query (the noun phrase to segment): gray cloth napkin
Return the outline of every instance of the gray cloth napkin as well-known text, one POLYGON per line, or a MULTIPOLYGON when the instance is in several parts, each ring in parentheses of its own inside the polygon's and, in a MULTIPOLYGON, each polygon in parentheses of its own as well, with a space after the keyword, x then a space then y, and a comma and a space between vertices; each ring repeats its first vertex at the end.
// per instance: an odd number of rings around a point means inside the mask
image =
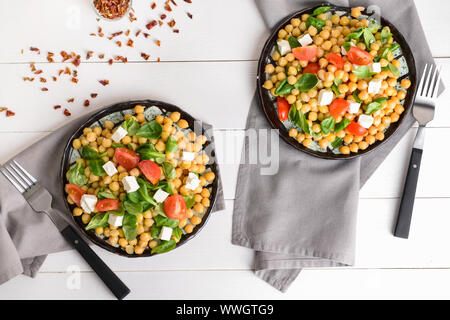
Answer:
MULTIPOLYGON (((333 267, 353 265, 355 260, 355 238, 359 190, 414 123, 413 115, 407 114, 405 120, 394 135, 374 152, 352 160, 324 160, 307 155, 280 141, 279 148, 279 169, 276 175, 261 175, 262 163, 245 164, 246 155, 257 154, 258 149, 256 144, 245 141, 242 160, 239 171, 233 217, 232 243, 256 250, 254 267, 256 275, 281 291, 285 291, 304 267, 333 267)), ((418 75, 422 71, 425 63, 433 63, 433 59, 420 23, 416 8, 412 0, 397 1, 385 0, 350 1, 346 0, 334 0, 333 4, 352 7, 376 5, 380 8, 379 13, 393 23, 405 37, 412 49, 416 60, 418 75)), ((269 30, 289 13, 305 8, 319 5, 323 1, 285 0, 281 1, 263 0, 254 0, 269 30)), ((255 95, 250 108, 246 129, 271 129, 255 95)))
MULTIPOLYGON (((0 285, 19 274, 24 274, 34 278, 48 254, 65 250, 71 249, 47 216, 34 212, 22 196, 9 182, 4 176, 0 173, 0 285)), ((61 195, 62 182, 59 178, 60 165, 65 145, 72 134, 91 116, 93 112, 87 115, 77 118, 45 137, 10 160, 16 160, 48 189, 53 196, 53 207, 63 219, 72 224, 70 217, 71 213, 65 209, 64 199, 61 195)), ((222 184, 220 175, 218 175, 219 181, 218 196, 212 211, 219 211, 225 208, 222 184)), ((210 124, 201 123, 208 132, 212 132, 210 124)))

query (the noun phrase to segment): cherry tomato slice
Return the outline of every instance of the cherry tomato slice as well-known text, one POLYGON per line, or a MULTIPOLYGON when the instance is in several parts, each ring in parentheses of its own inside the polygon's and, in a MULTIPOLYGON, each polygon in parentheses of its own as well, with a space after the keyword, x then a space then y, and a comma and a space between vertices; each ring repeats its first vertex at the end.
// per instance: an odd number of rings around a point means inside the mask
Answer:
POLYGON ((157 184, 160 178, 162 172, 160 167, 155 162, 148 160, 143 160, 138 165, 140 169, 145 176, 153 185, 157 184))
POLYGON ((288 120, 288 114, 290 109, 289 104, 286 99, 279 97, 277 97, 278 111, 280 121, 284 121, 288 120))
POLYGON ((79 206, 80 206, 81 199, 82 197, 85 193, 85 191, 78 186, 73 184, 66 184, 65 189, 71 199, 79 206))
POLYGON ((301 61, 308 61, 313 59, 316 57, 317 57, 318 52, 318 48, 316 47, 311 46, 308 46, 304 47, 299 47, 292 49, 292 52, 297 59, 301 61))
POLYGON ((342 69, 344 66, 344 60, 342 57, 335 53, 328 53, 325 57, 327 61, 335 66, 339 69, 342 69))
POLYGON ((348 53, 348 58, 351 63, 358 65, 367 65, 371 63, 373 61, 373 57, 370 53, 355 46, 352 46, 348 53))
POLYGON ((114 156, 118 163, 127 170, 129 171, 137 167, 138 164, 140 159, 139 155, 135 152, 127 148, 120 147, 120 148, 115 149, 115 153, 114 156))
POLYGON ((303 69, 302 73, 304 74, 309 73, 317 75, 317 74, 320 69, 320 67, 318 63, 310 63, 303 69))
POLYGON ((348 132, 356 136, 364 136, 367 132, 368 130, 363 127, 357 123, 356 122, 352 122, 346 129, 348 130, 348 132))
POLYGON ((331 104, 329 108, 330 113, 332 117, 336 119, 336 118, 344 116, 349 109, 350 105, 350 104, 347 100, 341 99, 335 99, 331 104))
POLYGON ((170 196, 165 200, 164 205, 164 210, 167 216, 171 219, 182 220, 186 218, 187 214, 187 209, 186 204, 184 198, 180 195, 175 195, 170 196))
POLYGON ((119 209, 119 201, 115 199, 102 199, 104 200, 99 200, 96 205, 96 208, 98 212, 104 212, 108 211, 117 210, 119 209))

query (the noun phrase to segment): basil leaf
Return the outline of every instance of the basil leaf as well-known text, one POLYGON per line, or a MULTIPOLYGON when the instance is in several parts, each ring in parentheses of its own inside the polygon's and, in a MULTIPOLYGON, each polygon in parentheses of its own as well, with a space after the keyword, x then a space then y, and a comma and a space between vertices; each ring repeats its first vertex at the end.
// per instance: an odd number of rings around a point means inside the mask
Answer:
POLYGON ((171 184, 167 181, 160 181, 157 187, 159 189, 161 189, 167 192, 172 195, 174 194, 174 192, 171 184))
POLYGON ((68 172, 68 180, 70 184, 74 184, 81 187, 82 186, 86 184, 88 180, 84 173, 85 169, 84 165, 80 162, 79 162, 72 166, 72 167, 68 172))
POLYGON ((140 193, 137 191, 132 192, 127 194, 127 199, 134 203, 139 203, 141 200, 140 193))
POLYGON ((302 92, 307 92, 316 87, 319 81, 318 77, 316 75, 309 73, 305 73, 299 78, 297 82, 294 86, 297 89, 302 92))
POLYGON ((152 121, 145 124, 136 132, 136 136, 146 138, 150 140, 154 140, 159 138, 161 136, 162 132, 162 127, 159 123, 155 121, 152 121))
POLYGON ((360 91, 358 89, 354 91, 353 95, 352 95, 355 101, 355 102, 360 103, 364 102, 359 98, 358 94, 359 96, 360 91))
POLYGON ((326 25, 326 22, 320 19, 316 18, 312 16, 309 16, 306 22, 306 27, 308 28, 311 26, 315 27, 319 32, 323 29, 322 28, 326 25))
POLYGON ((173 166, 170 162, 164 162, 163 165, 162 164, 164 174, 168 180, 171 180, 175 178, 176 176, 175 168, 173 166))
POLYGON ((178 228, 174 228, 172 234, 177 240, 180 240, 183 234, 183 232, 181 228, 177 227, 178 228))
POLYGON ((164 161, 165 157, 165 154, 157 151, 152 143, 147 143, 139 146, 136 151, 139 155, 142 161, 143 160, 150 160, 158 162, 160 161, 164 161))
POLYGON ((166 216, 165 212, 164 211, 164 207, 163 203, 158 203, 153 209, 154 212, 158 215, 166 216))
POLYGON ((376 21, 372 20, 371 20, 369 24, 368 29, 371 33, 375 33, 381 28, 381 24, 380 26, 376 21))
POLYGON ((342 85, 342 79, 336 78, 334 81, 333 86, 332 84, 332 89, 334 92, 336 96, 340 96, 341 94, 341 93, 338 88, 341 83, 342 85))
POLYGON ((89 223, 86 227, 85 229, 88 230, 95 229, 100 227, 104 227, 103 228, 108 226, 108 222, 109 214, 108 212, 104 213, 100 213, 96 215, 91 219, 89 223))
POLYGON ((106 153, 100 154, 96 151, 91 148, 92 147, 87 146, 83 146, 81 154, 82 154, 82 158, 87 160, 98 159, 106 155, 108 154, 106 153))
POLYGON ((92 174, 93 174, 96 176, 103 176, 105 173, 103 166, 105 163, 106 162, 102 159, 94 159, 89 161, 89 166, 91 170, 92 174))
POLYGON ((298 116, 299 114, 298 120, 296 124, 301 128, 303 132, 307 134, 311 134, 311 129, 310 131, 309 123, 307 122, 305 114, 302 111, 298 110, 298 116))
POLYGON ((349 52, 352 46, 353 45, 349 42, 344 42, 346 43, 342 44, 342 46, 348 54, 348 52, 349 52))
POLYGON ((375 74, 371 72, 369 67, 367 66, 361 66, 352 71, 357 77, 361 79, 368 78, 375 74))
POLYGON ((117 197, 109 191, 105 190, 102 190, 97 193, 97 196, 99 200, 108 199, 117 199, 117 197))
POLYGON ((151 250, 151 254, 158 253, 164 253, 173 250, 176 246, 176 241, 173 239, 172 239, 168 241, 163 241, 156 247, 151 250))
POLYGON ((289 120, 293 122, 295 124, 299 120, 299 116, 298 111, 295 105, 292 105, 288 114, 288 116, 289 120))
POLYGON ((363 31, 363 35, 365 44, 368 50, 370 47, 371 43, 375 42, 376 40, 374 36, 370 30, 366 28, 363 31))
POLYGON ((118 210, 110 211, 108 211, 109 214, 113 214, 119 216, 123 216, 125 215, 125 211, 123 207, 124 206, 120 206, 118 210))
POLYGON ((278 95, 286 95, 291 93, 291 92, 294 88, 295 87, 291 85, 287 82, 287 78, 285 78, 280 84, 275 91, 275 94, 278 95))
POLYGON ((330 6, 321 6, 323 7, 319 7, 314 10, 312 15, 315 16, 328 12, 331 8, 330 6))
POLYGON ((191 209, 194 205, 195 204, 194 195, 186 195, 182 197, 184 198, 186 205, 187 209, 191 209))
POLYGON ((150 231, 152 238, 153 238, 157 239, 160 235, 162 227, 159 227, 155 225, 157 224, 153 224, 150 229, 150 231))
POLYGON ((387 101, 387 98, 383 97, 375 100, 367 106, 366 112, 366 115, 371 115, 376 112, 380 110, 382 108, 382 104, 387 101))
POLYGON ((130 214, 126 214, 124 217, 122 225, 122 229, 126 239, 129 241, 136 239, 138 231, 137 217, 134 215, 130 214))
POLYGON ((359 41, 361 37, 362 37, 364 32, 364 28, 358 28, 353 32, 347 35, 346 40, 347 41, 351 40, 352 39, 358 41, 359 41))
POLYGON ((176 152, 178 149, 178 143, 176 139, 172 136, 169 136, 169 137, 166 143, 166 152, 176 152))
POLYGON ((297 38, 296 38, 292 36, 291 35, 288 39, 289 44, 292 49, 296 48, 301 46, 297 38))
POLYGON ((146 202, 154 206, 157 204, 155 200, 149 194, 148 187, 147 189, 147 184, 143 179, 139 178, 137 178, 137 181, 140 187, 137 191, 142 199, 146 202))
POLYGON ((381 32, 381 41, 383 45, 387 44, 392 36, 392 32, 391 34, 388 30, 384 29, 381 32))
POLYGON ((130 213, 128 214, 136 215, 141 213, 144 211, 142 203, 135 203, 127 199, 124 201, 123 202, 123 206, 126 212, 130 213))
POLYGON ((321 122, 321 126, 322 132, 326 135, 330 134, 330 133, 333 129, 335 125, 335 120, 332 116, 329 117, 325 119, 321 122))
POLYGON ((382 104, 388 100, 386 97, 381 97, 374 100, 374 101, 382 104))
POLYGON ((123 122, 121 126, 127 131, 129 136, 132 136, 136 134, 140 127, 138 122, 134 119, 132 118, 130 118, 123 122))
POLYGON ((344 130, 351 122, 351 121, 345 118, 341 121, 341 122, 336 125, 334 129, 334 132, 338 132, 344 130))
POLYGON ((331 147, 334 149, 336 149, 340 147, 340 145, 341 147, 343 143, 343 139, 339 138, 337 138, 331 143, 331 147))
POLYGON ((388 69, 392 74, 394 77, 398 78, 400 77, 400 73, 398 68, 391 63, 389 63, 388 68, 388 69))
POLYGON ((168 227, 173 228, 177 227, 179 225, 179 221, 174 219, 171 219, 167 217, 161 215, 157 215, 154 219, 157 226, 160 227, 164 226, 168 227))

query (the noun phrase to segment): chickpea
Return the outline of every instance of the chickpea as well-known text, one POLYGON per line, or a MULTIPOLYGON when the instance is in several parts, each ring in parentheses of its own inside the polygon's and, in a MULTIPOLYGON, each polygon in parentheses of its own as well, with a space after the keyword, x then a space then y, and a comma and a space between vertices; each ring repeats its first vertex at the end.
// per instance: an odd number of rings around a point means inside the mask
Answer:
POLYGON ((194 226, 195 225, 190 224, 188 225, 184 228, 184 229, 187 234, 189 234, 193 232, 194 226))
POLYGON ((204 211, 204 206, 200 203, 196 203, 194 206, 194 210, 199 213, 203 213, 204 211))
POLYGON ((193 216, 190 220, 190 221, 193 225, 197 225, 201 223, 202 219, 201 218, 197 216, 193 216))
POLYGON ((345 155, 349 155, 351 152, 349 147, 347 146, 343 146, 340 148, 340 152, 345 155))
POLYGON ((303 146, 307 148, 311 147, 312 143, 313 142, 311 138, 305 138, 303 141, 303 146))
POLYGON ((351 152, 356 153, 357 153, 359 149, 358 144, 354 143, 352 143, 349 147, 351 152))
POLYGON ((407 89, 409 89, 411 85, 411 81, 408 79, 403 79, 401 82, 401 84, 402 88, 407 89))
POLYGON ((322 149, 326 150, 328 148, 329 142, 327 139, 321 139, 319 142, 319 147, 322 149))
POLYGON ((81 216, 83 214, 83 210, 82 209, 77 207, 78 208, 74 208, 73 211, 73 215, 76 216, 81 216))
POLYGON ((81 146, 81 142, 80 139, 74 139, 73 143, 72 144, 73 148, 76 149, 80 149, 82 145, 81 146))
POLYGON ((351 10, 351 16, 355 18, 359 18, 361 15, 361 8, 357 7, 353 8, 351 10))
POLYGON ((354 138, 353 135, 349 134, 347 134, 346 136, 345 134, 344 140, 345 144, 349 145, 353 142, 354 138))
POLYGON ((210 207, 210 200, 207 198, 203 198, 201 202, 204 207, 206 208, 210 207))
POLYGON ((313 37, 317 35, 318 31, 314 26, 310 26, 308 29, 308 33, 313 37))
POLYGON ((91 218, 91 216, 89 214, 85 213, 81 216, 81 219, 84 224, 88 224, 90 222, 91 218))
POLYGON ((109 186, 110 190, 113 191, 118 191, 120 188, 119 183, 115 181, 113 182, 111 182, 109 186))
POLYGON ((375 137, 377 140, 382 141, 385 139, 385 136, 383 132, 378 132, 375 137))
POLYGON ((215 177, 215 176, 214 172, 209 172, 205 174, 205 177, 208 182, 210 182, 214 181, 215 177))
POLYGON ((134 249, 134 253, 138 255, 144 254, 143 253, 145 249, 145 248, 139 246, 135 246, 134 249))
POLYGON ((189 127, 187 126, 189 126, 187 121, 183 119, 180 119, 177 123, 177 124, 180 128, 185 129, 189 127))
POLYGON ((274 61, 278 61, 280 58, 281 57, 280 53, 279 53, 276 51, 275 51, 272 56, 272 58, 274 61))

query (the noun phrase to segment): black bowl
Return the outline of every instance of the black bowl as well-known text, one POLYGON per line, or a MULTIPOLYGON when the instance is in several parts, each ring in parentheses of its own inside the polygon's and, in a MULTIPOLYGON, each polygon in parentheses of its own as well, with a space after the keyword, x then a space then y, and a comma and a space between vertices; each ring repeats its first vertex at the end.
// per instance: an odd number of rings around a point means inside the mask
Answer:
MULTIPOLYGON (((272 49, 276 43, 278 36, 278 31, 290 23, 291 18, 301 18, 301 14, 310 14, 317 8, 323 6, 330 6, 332 12, 339 11, 343 11, 350 13, 351 8, 336 6, 325 2, 324 4, 311 8, 304 9, 296 12, 282 19, 274 28, 270 36, 266 42, 259 60, 257 76, 257 87, 259 99, 261 105, 267 118, 274 129, 278 129, 281 137, 289 144, 299 150, 313 156, 325 159, 335 160, 336 159, 352 159, 366 154, 373 151, 379 146, 386 142, 394 133, 402 123, 404 118, 410 111, 414 101, 417 87, 417 78, 415 61, 411 49, 403 36, 393 24, 381 17, 381 22, 382 26, 389 26, 393 35, 394 40, 400 44, 402 52, 407 64, 409 70, 408 74, 402 76, 399 80, 400 81, 404 78, 409 78, 411 81, 411 86, 408 90, 404 104, 405 112, 401 115, 400 120, 396 123, 391 124, 385 133, 385 139, 382 141, 378 141, 367 149, 363 151, 361 150, 356 154, 345 155, 341 154, 336 154, 329 150, 326 152, 315 151, 305 147, 295 139, 290 137, 287 129, 279 119, 278 113, 275 107, 277 102, 263 86, 265 79, 265 65, 270 62, 273 63, 271 56, 272 49)), ((368 14, 364 11, 363 14, 368 14)))
MULTIPOLYGON (((94 114, 86 121, 79 128, 70 138, 67 143, 64 152, 61 164, 60 177, 63 182, 63 187, 61 190, 62 196, 66 199, 67 195, 64 189, 64 185, 68 182, 66 178, 66 173, 73 164, 72 157, 73 148, 72 145, 73 140, 81 136, 84 128, 89 127, 95 124, 99 124, 103 127, 102 119, 113 114, 118 113, 123 116, 127 110, 131 110, 137 105, 141 105, 147 107, 155 106, 161 109, 163 113, 170 112, 180 112, 181 118, 187 120, 190 128, 194 128, 195 119, 190 115, 178 107, 164 102, 149 100, 141 100, 139 101, 133 101, 118 103, 105 108, 94 114)), ((76 217, 71 214, 76 205, 71 205, 65 200, 67 210, 81 232, 94 243, 106 250, 119 255, 129 257, 147 257, 157 255, 150 253, 150 249, 147 247, 143 254, 139 255, 135 254, 127 254, 122 248, 112 246, 105 240, 97 236, 94 230, 85 231, 85 226, 81 220, 81 217, 76 217)), ((184 244, 195 236, 203 227, 206 223, 216 200, 218 188, 218 179, 215 179, 211 186, 210 206, 203 216, 201 224, 197 225, 191 234, 184 234, 174 250, 184 244)), ((218 176, 218 171, 216 163, 214 144, 213 137, 208 134, 207 130, 202 126, 202 134, 208 138, 208 142, 204 145, 204 149, 209 151, 210 163, 206 166, 218 176)), ((117 122, 116 125, 122 122, 117 122)))

